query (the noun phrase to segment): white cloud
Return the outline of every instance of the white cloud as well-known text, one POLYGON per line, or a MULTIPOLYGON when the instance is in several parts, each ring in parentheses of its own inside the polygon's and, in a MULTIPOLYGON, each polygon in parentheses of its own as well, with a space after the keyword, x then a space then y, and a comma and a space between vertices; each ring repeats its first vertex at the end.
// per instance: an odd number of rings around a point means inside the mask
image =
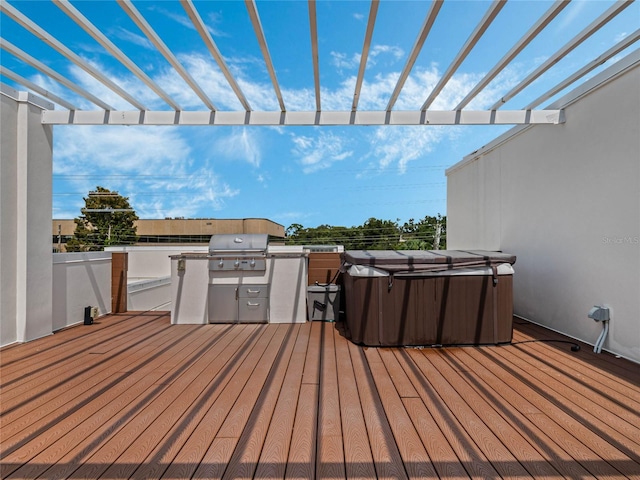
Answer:
MULTIPOLYGON (((242 108, 235 94, 212 58, 195 53, 191 54, 178 55, 180 61, 204 92, 208 94, 210 99, 218 109, 240 110, 242 108), (215 96, 210 92, 216 92, 215 96)), ((175 70, 167 68, 155 78, 156 82, 185 109, 206 109, 202 101, 175 70)))
POLYGON ((184 15, 175 13, 168 10, 160 7, 154 4, 150 9, 155 10, 163 15, 168 18, 178 23, 178 24, 191 30, 195 30, 195 27, 191 21, 186 14, 184 15))
POLYGON ((297 110, 304 111, 311 111, 315 110, 315 91, 311 88, 290 89, 286 88, 282 88, 282 95, 287 109, 293 111, 297 110))
POLYGON ((214 25, 219 25, 222 21, 222 15, 217 12, 209 12, 207 16, 207 21, 205 21, 207 28, 212 36, 217 37, 229 37, 230 35, 222 31, 215 28, 214 25))
POLYGON ((369 168, 383 170, 396 163, 399 174, 405 173, 408 163, 419 158, 426 157, 441 140, 447 136, 446 128, 439 126, 396 126, 394 127, 377 127, 369 137, 372 147, 371 151, 376 163, 369 168))
POLYGON ((620 42, 626 38, 629 35, 628 32, 620 32, 614 36, 614 44, 616 44, 620 42))
POLYGON ((341 161, 352 156, 354 152, 346 147, 348 143, 345 138, 322 130, 317 130, 318 134, 314 136, 298 136, 292 135, 293 148, 292 153, 298 160, 301 165, 304 173, 311 173, 323 169, 331 167, 335 162, 341 161))
POLYGON ((262 152, 261 154, 260 141, 261 136, 257 129, 239 128, 233 128, 231 134, 221 139, 216 142, 216 153, 230 159, 236 160, 236 159, 244 161, 255 167, 259 167, 261 162, 262 152))
POLYGON ((354 13, 353 15, 354 19, 360 21, 364 20, 365 16, 362 14, 358 13, 354 13))
POLYGON ((331 63, 335 66, 340 70, 345 69, 356 69, 360 66, 361 54, 359 53, 354 53, 349 59, 345 53, 331 51, 330 55, 332 58, 331 63))
MULTIPOLYGON (((370 49, 367 61, 367 67, 369 68, 377 64, 380 59, 384 57, 388 65, 394 64, 404 56, 404 51, 400 48, 396 46, 382 45, 375 45, 370 49)), ((348 70, 354 70, 359 68, 361 57, 361 52, 354 53, 350 56, 342 52, 330 51, 331 60, 331 64, 338 68, 340 74, 343 69, 348 70)))
POLYGON ((556 32, 561 32, 565 30, 575 23, 576 20, 587 6, 588 2, 584 1, 579 1, 575 2, 571 2, 565 10, 561 14, 561 20, 555 27, 556 32))
MULTIPOLYGON (((195 27, 188 16, 185 14, 178 14, 156 5, 151 5, 148 10, 154 10, 171 20, 176 22, 182 26, 195 31, 195 27)), ((219 24, 221 19, 219 14, 211 11, 203 21, 210 34, 214 36, 228 36, 228 35, 216 29, 213 25, 219 24)))
MULTIPOLYGON (((64 179, 66 191, 82 192, 78 197, 99 185, 114 190, 128 197, 141 218, 161 218, 165 216, 192 216, 203 210, 217 210, 224 207, 226 199, 236 196, 240 192, 221 180, 205 162, 197 168, 193 168, 193 153, 188 143, 178 129, 158 127, 99 127, 76 126, 57 128, 54 152, 54 180, 64 179)), ((57 205, 59 197, 55 196, 54 211, 59 212, 63 210, 57 205)))
MULTIPOLYGON (((194 53, 179 55, 179 60, 201 88, 209 97, 217 109, 237 111, 244 109, 235 93, 213 59, 207 54, 203 55, 194 53)), ((254 80, 245 80, 242 66, 238 64, 229 65, 241 90, 254 110, 279 110, 279 106, 271 83, 261 83, 254 80)), ((203 102, 173 69, 165 69, 156 79, 157 83, 185 109, 205 109, 203 102)), ((249 61, 245 58, 242 63, 254 66, 257 62, 256 58, 249 61)))
POLYGON ((396 60, 402 59, 404 52, 401 48, 396 46, 382 45, 374 45, 370 52, 370 56, 375 58, 383 54, 390 54, 396 60))
POLYGON ((144 36, 134 33, 122 27, 118 26, 112 30, 114 36, 123 40, 144 48, 148 50, 155 50, 155 48, 148 38, 144 36))
MULTIPOLYGON (((113 71, 98 63, 89 61, 90 64, 126 92, 150 109, 162 109, 166 108, 166 104, 159 96, 132 74, 128 73, 124 74, 113 71)), ((73 80, 80 86, 101 100, 120 110, 131 110, 132 106, 120 96, 105 85, 87 73, 79 67, 72 64, 69 68, 69 77, 73 80)), ((89 102, 82 97, 80 108, 86 108, 92 110, 97 108, 94 104, 89 102)))

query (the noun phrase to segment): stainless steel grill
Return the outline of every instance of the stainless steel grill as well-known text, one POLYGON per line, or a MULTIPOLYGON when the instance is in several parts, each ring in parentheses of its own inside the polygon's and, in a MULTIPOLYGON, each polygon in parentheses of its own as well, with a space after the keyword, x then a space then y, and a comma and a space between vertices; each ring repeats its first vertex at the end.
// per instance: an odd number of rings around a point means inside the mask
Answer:
POLYGON ((212 236, 209 245, 209 265, 208 314, 210 323, 233 323, 240 322, 265 323, 269 321, 269 293, 270 287, 266 273, 267 269, 267 254, 268 234, 221 234, 212 236))
POLYGON ((266 268, 266 256, 268 240, 268 235, 264 234, 221 234, 217 235, 213 235, 209 243, 209 271, 226 271, 243 270, 264 271, 266 268))

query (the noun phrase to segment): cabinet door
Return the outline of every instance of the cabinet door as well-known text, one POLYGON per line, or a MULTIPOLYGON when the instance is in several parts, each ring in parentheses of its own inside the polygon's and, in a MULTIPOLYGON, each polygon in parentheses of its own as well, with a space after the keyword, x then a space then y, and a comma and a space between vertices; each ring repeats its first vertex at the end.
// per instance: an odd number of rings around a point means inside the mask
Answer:
POLYGON ((234 323, 238 321, 238 304, 237 293, 238 287, 234 285, 209 285, 208 296, 208 307, 209 323, 234 323))

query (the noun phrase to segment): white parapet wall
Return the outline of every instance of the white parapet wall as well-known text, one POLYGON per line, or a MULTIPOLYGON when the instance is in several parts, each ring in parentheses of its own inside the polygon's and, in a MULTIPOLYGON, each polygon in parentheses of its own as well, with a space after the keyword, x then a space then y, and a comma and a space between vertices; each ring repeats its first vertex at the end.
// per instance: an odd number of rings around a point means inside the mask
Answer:
POLYGON ((171 276, 157 278, 140 280, 129 282, 127 286, 127 310, 132 311, 165 310, 170 310, 171 302, 171 276))
POLYGON ((84 307, 98 307, 98 317, 111 312, 111 253, 105 252, 80 252, 76 253, 53 253, 53 331, 58 330, 65 327, 84 322, 84 307))
POLYGON ((448 248, 501 250, 517 255, 514 279, 514 310, 515 314, 594 345, 603 327, 586 316, 593 305, 609 306, 611 314, 610 328, 604 349, 640 363, 640 62, 637 51, 558 101, 553 108, 565 107, 566 124, 553 126, 517 127, 448 170, 447 236, 448 248))

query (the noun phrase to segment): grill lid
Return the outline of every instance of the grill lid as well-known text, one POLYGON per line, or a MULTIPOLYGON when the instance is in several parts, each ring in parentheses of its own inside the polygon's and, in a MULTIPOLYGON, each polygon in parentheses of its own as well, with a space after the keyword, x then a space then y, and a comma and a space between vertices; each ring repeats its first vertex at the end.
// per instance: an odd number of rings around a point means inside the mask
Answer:
POLYGON ((218 253, 222 254, 235 253, 266 252, 267 248, 268 238, 268 234, 216 234, 211 237, 209 244, 209 253, 212 254, 218 253))

